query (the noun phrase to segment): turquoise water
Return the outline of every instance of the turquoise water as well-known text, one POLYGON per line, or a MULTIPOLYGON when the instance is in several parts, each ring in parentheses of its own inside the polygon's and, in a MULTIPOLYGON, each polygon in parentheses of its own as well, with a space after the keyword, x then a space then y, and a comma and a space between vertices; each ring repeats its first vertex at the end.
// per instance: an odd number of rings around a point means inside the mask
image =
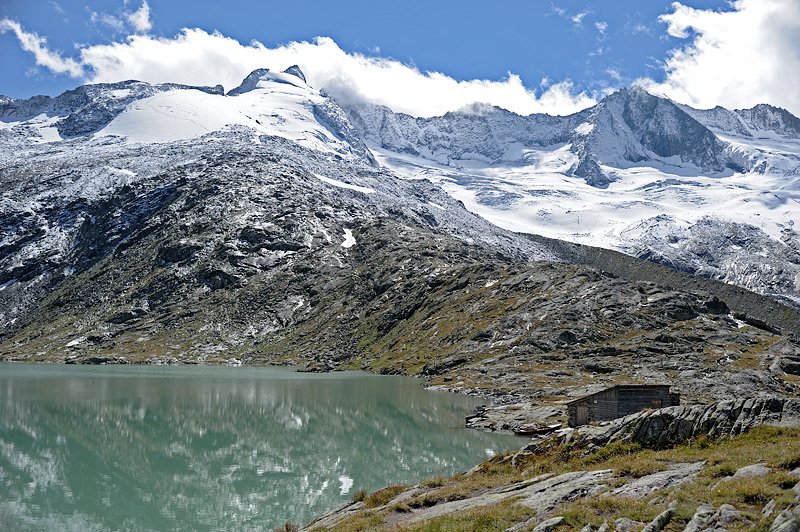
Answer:
POLYGON ((276 368, 21 365, 0 363, 0 530, 267 530, 288 520, 302 525, 312 517, 352 499, 357 489, 375 490, 383 486, 466 470, 493 453, 520 447, 522 442, 513 436, 484 433, 463 429, 463 420, 481 400, 449 393, 425 391, 415 379, 358 373, 304 374, 276 368))

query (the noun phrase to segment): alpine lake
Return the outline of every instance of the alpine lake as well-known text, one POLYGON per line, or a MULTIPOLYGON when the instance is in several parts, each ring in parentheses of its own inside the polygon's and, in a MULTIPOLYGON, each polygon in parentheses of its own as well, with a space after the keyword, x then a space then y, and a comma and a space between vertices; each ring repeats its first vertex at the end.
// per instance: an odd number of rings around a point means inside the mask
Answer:
POLYGON ((298 373, 286 368, 198 366, 79 366, 0 363, 0 530, 76 530, 269 530, 288 521, 299 525, 352 499, 357 490, 372 491, 386 486, 465 471, 495 453, 521 447, 523 440, 509 434, 485 433, 463 428, 465 416, 487 400, 458 394, 425 390, 418 379, 351 372, 320 374, 298 373))

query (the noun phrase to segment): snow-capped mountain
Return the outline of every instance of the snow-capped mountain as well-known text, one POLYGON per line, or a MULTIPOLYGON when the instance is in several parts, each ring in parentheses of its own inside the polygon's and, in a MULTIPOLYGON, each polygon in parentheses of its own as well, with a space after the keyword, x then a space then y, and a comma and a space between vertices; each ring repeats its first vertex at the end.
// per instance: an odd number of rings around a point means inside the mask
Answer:
POLYGON ((427 179, 437 183, 474 212, 507 229, 613 249, 800 303, 800 236, 796 224, 800 216, 800 120, 786 111, 763 104, 747 110, 696 110, 632 87, 610 95, 593 107, 563 118, 537 114, 524 117, 492 106, 477 105, 439 117, 415 118, 380 106, 350 105, 347 110, 352 122, 383 165, 410 179, 427 179))
POLYGON ((224 95, 222 87, 195 87, 171 84, 153 85, 136 81, 108 84, 86 85, 55 98, 37 97, 28 100, 0 102, 0 134, 5 142, 57 141, 90 135, 94 139, 117 136, 129 143, 163 143, 201 137, 206 134, 235 126, 242 126, 252 130, 254 135, 264 134, 281 136, 310 149, 347 156, 370 157, 369 153, 354 132, 342 110, 331 100, 308 86, 301 71, 297 67, 278 73, 263 69, 255 70, 236 88, 224 95))
MULTIPOLYGON (((555 256, 538 244, 523 240, 474 215, 431 183, 403 181, 379 167, 336 102, 306 84, 302 73, 296 66, 284 72, 257 70, 226 95, 218 88, 149 84, 133 81, 80 87, 55 98, 37 97, 26 100, 7 100, 0 107, 0 336, 25 324, 50 294, 72 283, 82 283, 85 274, 103 263, 127 281, 115 287, 94 287, 106 300, 120 299, 115 311, 142 316, 161 302, 200 297, 222 286, 241 286, 254 274, 270 277, 274 268, 296 266, 300 272, 307 254, 342 269, 359 249, 360 226, 387 217, 416 230, 433 230, 512 258, 551 259, 555 256), (145 254, 141 264, 125 263, 119 257, 155 235, 151 258, 145 254), (148 275, 167 276, 157 288, 140 285, 148 275), (141 266, 146 273, 134 279, 126 276, 141 266)), ((300 296, 288 296, 290 309, 301 310, 300 296)), ((100 297, 87 288, 85 302, 100 297)))
MULTIPOLYGON (((416 298, 464 268, 484 271, 483 288, 494 286, 492 276, 516 260, 546 260, 557 276, 574 276, 574 268, 554 262, 581 262, 574 249, 509 231, 525 231, 618 249, 655 261, 789 298, 797 295, 796 170, 797 152, 791 117, 742 113, 742 132, 732 140, 704 124, 704 116, 638 90, 621 91, 590 109, 568 117, 522 116, 479 104, 438 118, 420 119, 369 106, 343 108, 309 84, 295 66, 283 72, 256 69, 235 89, 127 82, 84 86, 55 97, 0 101, 0 335, 6 344, 38 353, 106 351, 117 344, 149 352, 174 337, 174 350, 196 349, 198 338, 210 345, 243 345, 280 332, 303 320, 321 319, 317 305, 331 293, 329 315, 344 297, 355 298, 357 313, 386 312, 392 324, 415 311, 403 302, 403 287, 387 299, 381 294, 404 279, 414 280, 416 298)), ((633 261, 636 281, 659 275, 633 261)), ((758 306, 780 321, 780 310, 758 306)), ((356 341, 346 334, 333 343, 346 342, 356 341)), ((745 295, 739 312, 749 312, 745 295)))
MULTIPOLYGON (((309 86, 297 67, 281 72, 255 70, 234 90, 129 82, 81 87, 54 98, 3 99, 0 113, 0 359, 56 360, 85 363, 241 360, 308 365, 311 369, 346 367, 430 375, 473 361, 496 361, 474 370, 485 379, 530 384, 508 368, 534 368, 544 361, 609 353, 616 368, 652 358, 652 341, 676 342, 700 323, 704 332, 731 344, 779 330, 800 331, 799 312, 742 289, 702 279, 621 254, 508 231, 469 211, 463 204, 504 225, 498 214, 512 213, 510 227, 529 217, 568 231, 576 219, 598 225, 603 216, 669 212, 617 225, 621 242, 640 244, 650 260, 670 262, 661 249, 674 250, 725 279, 781 285, 796 263, 789 255, 777 255, 773 238, 740 229, 744 225, 684 224, 684 193, 659 196, 679 182, 714 191, 712 183, 751 180, 726 168, 720 175, 686 178, 703 165, 711 169, 731 150, 699 129, 695 139, 707 148, 672 146, 680 137, 654 132, 663 124, 684 120, 693 132, 699 122, 668 102, 652 106, 659 118, 626 110, 625 98, 647 101, 647 94, 632 94, 571 117, 524 117, 480 105, 436 119, 418 120, 375 107, 346 112, 325 94, 309 86), (748 250, 761 245, 770 251, 755 269, 712 239, 748 250), (600 151, 603 130, 617 132, 631 149, 614 151, 617 168, 600 151), (593 185, 580 175, 581 161, 592 161, 605 176, 593 185), (661 170, 637 168, 660 157, 661 170), (397 151, 379 147, 382 133, 397 151), (598 267, 621 277, 599 274, 583 265, 598 267), (651 176, 679 167, 669 179, 651 176), (386 127, 366 130, 380 118, 386 127), (675 241, 679 228, 690 236, 675 241), (611 339, 622 343, 608 351, 611 339)), ((778 386, 765 369, 747 386, 778 386)), ((741 374, 724 370, 724 382, 741 390, 741 374)), ((794 348, 778 341, 768 356, 784 356, 794 348)), ((685 382, 701 387, 705 370, 685 382)), ((661 378, 646 367, 637 378, 661 378)), ((765 174, 761 185, 783 177, 765 174)), ((763 206, 752 204, 753 213, 765 213, 763 206)), ((787 250, 795 237, 786 232, 787 250)))

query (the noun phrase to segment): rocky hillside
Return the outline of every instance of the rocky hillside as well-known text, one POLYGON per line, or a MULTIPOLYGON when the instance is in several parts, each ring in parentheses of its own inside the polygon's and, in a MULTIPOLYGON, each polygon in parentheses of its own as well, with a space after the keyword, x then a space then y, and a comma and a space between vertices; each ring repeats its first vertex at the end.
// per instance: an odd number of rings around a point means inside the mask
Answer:
MULTIPOLYGON (((50 262, 31 260, 11 270, 17 280, 1 292, 8 302, 31 300, 22 326, 10 329, 1 346, 4 358, 82 362, 227 361, 295 363, 313 369, 354 368, 429 376, 434 384, 467 391, 483 390, 513 401, 551 402, 618 381, 669 381, 694 400, 747 393, 793 393, 799 346, 766 324, 737 322, 726 303, 708 293, 688 293, 644 281, 613 277, 584 266, 527 260, 565 253, 554 245, 510 235, 463 211, 442 192, 426 182, 391 181, 368 164, 338 162, 335 185, 318 177, 332 168, 330 158, 298 149, 284 140, 262 137, 260 145, 219 155, 211 142, 201 158, 140 180, 113 193, 56 210, 51 220, 72 220, 74 231, 60 254, 49 251, 50 262), (43 288, 39 299, 33 299, 37 285, 43 288)), ((180 142, 163 147, 172 158, 189 148, 180 142)), ((115 165, 127 162, 120 152, 113 152, 115 165)), ((40 244, 48 235, 26 241, 40 244)))

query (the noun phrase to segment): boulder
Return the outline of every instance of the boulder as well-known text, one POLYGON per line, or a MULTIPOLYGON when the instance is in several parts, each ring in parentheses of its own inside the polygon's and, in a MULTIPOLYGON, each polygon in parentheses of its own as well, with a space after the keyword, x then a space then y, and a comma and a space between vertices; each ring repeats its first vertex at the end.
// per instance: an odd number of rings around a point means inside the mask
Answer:
POLYGON ((641 532, 659 532, 664 529, 671 519, 674 514, 674 510, 671 507, 657 516, 648 524, 643 528, 641 532))
POLYGON ((735 473, 732 478, 734 479, 745 478, 756 478, 766 476, 772 469, 760 463, 746 466, 739 468, 735 473))

